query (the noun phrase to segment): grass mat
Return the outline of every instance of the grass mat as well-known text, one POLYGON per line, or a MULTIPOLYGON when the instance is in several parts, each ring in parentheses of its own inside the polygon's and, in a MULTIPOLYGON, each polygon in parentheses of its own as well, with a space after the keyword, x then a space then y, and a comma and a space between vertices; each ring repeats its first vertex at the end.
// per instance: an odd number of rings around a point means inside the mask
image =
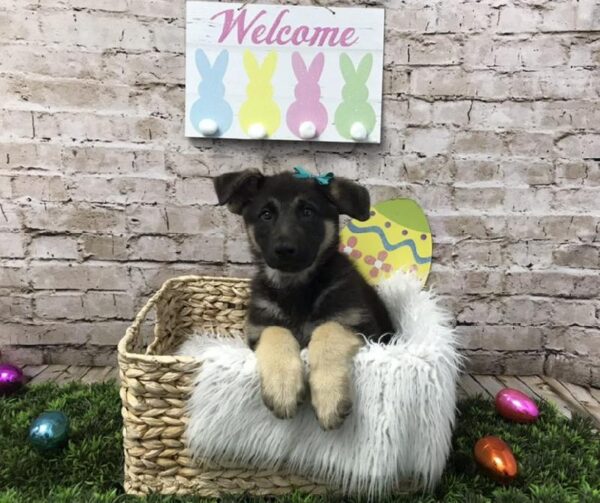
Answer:
MULTIPOLYGON (((0 503, 77 502, 136 502, 145 501, 153 503, 199 502, 207 499, 153 496, 144 500, 123 494, 120 400, 114 383, 88 385, 74 384, 60 387, 50 384, 34 386, 17 395, 0 398, 0 503), (62 450, 48 454, 41 454, 32 449, 27 442, 28 426, 38 414, 51 409, 63 410, 71 420, 70 443, 62 450)), ((541 404, 541 419, 533 425, 523 425, 506 422, 495 413, 491 399, 475 398, 461 403, 453 443, 453 450, 442 480, 434 494, 420 494, 388 500, 402 502, 500 502, 515 503, 533 501, 548 503, 557 502, 600 502, 600 437, 589 420, 577 416, 570 421, 560 415, 549 405, 541 404), (488 434, 498 435, 511 446, 519 462, 519 478, 507 486, 500 486, 478 471, 473 461, 472 450, 477 439, 488 434)), ((323 501, 323 499, 296 494, 276 501, 294 503, 323 501)), ((248 498, 233 498, 229 501, 260 501, 248 498)))

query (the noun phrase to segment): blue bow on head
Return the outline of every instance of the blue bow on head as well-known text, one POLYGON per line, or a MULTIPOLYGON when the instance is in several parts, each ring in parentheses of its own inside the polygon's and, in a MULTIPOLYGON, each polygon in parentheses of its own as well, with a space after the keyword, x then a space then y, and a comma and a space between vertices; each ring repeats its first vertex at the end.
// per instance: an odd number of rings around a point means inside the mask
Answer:
POLYGON ((329 185, 334 176, 332 172, 327 173, 323 175, 314 175, 303 168, 299 166, 293 168, 294 170, 294 177, 300 179, 314 179, 321 185, 329 185))

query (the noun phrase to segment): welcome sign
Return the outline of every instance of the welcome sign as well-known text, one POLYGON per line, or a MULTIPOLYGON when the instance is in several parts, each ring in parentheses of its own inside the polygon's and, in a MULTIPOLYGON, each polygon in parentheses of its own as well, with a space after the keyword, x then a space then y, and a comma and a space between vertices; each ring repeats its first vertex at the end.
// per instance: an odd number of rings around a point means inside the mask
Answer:
POLYGON ((191 137, 216 137, 242 139, 261 139, 357 142, 380 143, 384 20, 384 9, 362 8, 330 8, 281 5, 246 5, 238 3, 200 2, 187 2, 186 37, 186 112, 185 135, 191 137))

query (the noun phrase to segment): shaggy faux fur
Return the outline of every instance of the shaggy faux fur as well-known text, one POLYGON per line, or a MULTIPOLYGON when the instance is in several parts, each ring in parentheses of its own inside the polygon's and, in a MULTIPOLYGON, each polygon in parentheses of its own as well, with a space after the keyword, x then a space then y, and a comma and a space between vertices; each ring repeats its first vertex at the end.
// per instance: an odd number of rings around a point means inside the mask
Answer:
POLYGON ((409 478, 416 480, 424 487, 432 488, 441 476, 449 452, 455 413, 455 390, 460 361, 456 349, 455 337, 447 316, 430 292, 422 290, 417 279, 399 272, 394 277, 379 286, 379 292, 391 313, 397 332, 388 346, 369 342, 354 358, 354 409, 340 429, 326 432, 321 429, 307 399, 292 420, 278 420, 262 403, 255 356, 240 338, 216 338, 207 334, 194 336, 184 343, 178 353, 203 360, 188 407, 190 420, 187 429, 189 447, 195 457, 232 462, 264 468, 286 467, 296 473, 323 481, 348 493, 359 493, 377 497, 389 492, 409 478))

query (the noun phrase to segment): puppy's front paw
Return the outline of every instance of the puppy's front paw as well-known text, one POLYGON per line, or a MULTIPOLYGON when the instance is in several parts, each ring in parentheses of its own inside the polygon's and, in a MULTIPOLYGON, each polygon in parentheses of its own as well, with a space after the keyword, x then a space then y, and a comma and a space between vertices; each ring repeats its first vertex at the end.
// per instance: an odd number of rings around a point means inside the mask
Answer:
POLYGON ((268 408, 273 412, 275 416, 281 419, 287 419, 293 417, 296 413, 299 403, 301 403, 304 393, 304 379, 301 362, 290 359, 286 364, 283 362, 272 362, 273 364, 262 364, 260 370, 261 390, 263 401, 268 408))
POLYGON ((336 372, 331 372, 330 368, 329 371, 315 371, 311 373, 310 380, 311 401, 319 423, 324 430, 331 430, 340 427, 352 409, 352 401, 349 388, 349 378, 345 369, 340 369, 336 372))
POLYGON ((262 399, 266 406, 280 419, 287 419, 293 417, 296 413, 297 409, 303 398, 305 389, 303 365, 300 356, 298 343, 288 330, 278 327, 266 328, 262 334, 256 351, 261 387, 262 399))

